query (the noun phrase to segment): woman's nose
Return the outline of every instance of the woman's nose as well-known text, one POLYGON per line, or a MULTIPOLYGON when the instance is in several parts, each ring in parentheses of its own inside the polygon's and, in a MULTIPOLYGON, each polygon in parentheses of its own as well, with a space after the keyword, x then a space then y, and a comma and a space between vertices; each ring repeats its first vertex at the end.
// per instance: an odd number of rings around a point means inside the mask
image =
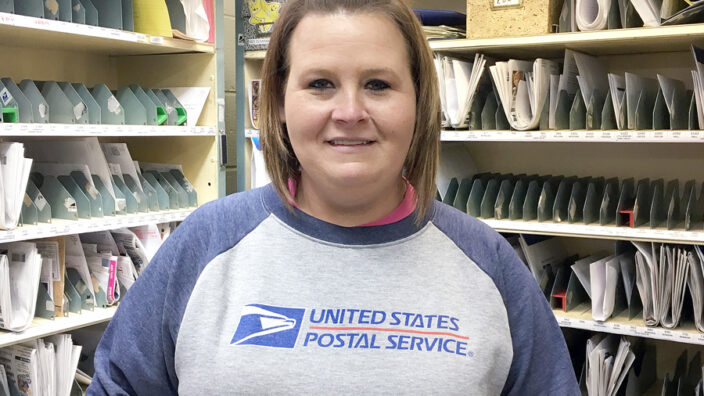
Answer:
POLYGON ((353 125, 368 119, 369 115, 362 97, 361 98, 362 92, 355 90, 344 90, 339 94, 334 103, 334 108, 332 114, 332 119, 337 123, 344 125, 353 125))

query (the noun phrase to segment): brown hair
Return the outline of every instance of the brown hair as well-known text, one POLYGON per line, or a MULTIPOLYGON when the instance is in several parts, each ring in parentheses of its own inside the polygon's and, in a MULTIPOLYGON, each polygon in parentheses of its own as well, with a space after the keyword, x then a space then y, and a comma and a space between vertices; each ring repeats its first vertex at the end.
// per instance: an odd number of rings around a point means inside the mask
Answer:
POLYGON ((288 179, 299 176, 299 163, 290 144, 285 124, 281 122, 279 114, 289 73, 288 54, 290 39, 299 22, 309 13, 331 14, 338 12, 363 13, 382 13, 391 19, 399 29, 406 43, 416 95, 416 117, 412 141, 404 163, 405 176, 416 190, 417 204, 417 224, 424 217, 436 194, 435 177, 439 159, 439 139, 441 124, 439 91, 432 53, 425 38, 419 21, 404 0, 289 0, 282 10, 273 30, 263 67, 260 115, 260 138, 267 171, 277 192, 290 209, 289 202, 293 200, 288 189, 288 179))

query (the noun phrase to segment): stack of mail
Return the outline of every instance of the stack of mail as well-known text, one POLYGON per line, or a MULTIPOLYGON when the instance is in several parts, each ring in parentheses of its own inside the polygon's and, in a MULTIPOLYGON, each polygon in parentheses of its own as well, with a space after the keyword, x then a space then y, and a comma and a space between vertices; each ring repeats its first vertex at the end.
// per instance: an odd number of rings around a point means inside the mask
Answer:
POLYGON ((586 354, 586 383, 589 396, 611 396, 616 395, 631 367, 635 358, 635 356, 630 347, 630 342, 624 338, 620 338, 615 335, 597 334, 587 341, 586 354))
POLYGON ((35 243, 27 242, 14 242, 0 245, 0 328, 13 331, 22 331, 29 327, 34 316, 42 265, 42 260, 35 243))
POLYGON ((686 286, 689 276, 690 256, 684 249, 653 243, 632 242, 638 250, 635 257, 636 261, 637 286, 643 303, 643 317, 647 326, 655 326, 661 323, 664 327, 673 328, 678 325, 684 300, 686 286))
POLYGON ((140 244, 143 248, 149 262, 153 257, 161 246, 163 242, 162 236, 158 226, 154 224, 150 224, 148 225, 140 226, 129 228, 136 235, 139 240, 140 244))
MULTIPOLYGON (((576 261, 572 268, 592 301, 592 316, 595 321, 606 321, 614 312, 617 288, 620 286, 622 270, 622 262, 628 261, 627 254, 617 255, 607 255, 602 252, 576 261)), ((628 279, 624 281, 628 284, 628 279)))
POLYGON ((507 62, 498 62, 489 68, 502 105, 511 127, 517 130, 528 130, 537 128, 548 96, 552 75, 559 75, 558 64, 554 61, 538 58, 534 62, 512 59, 507 62))
POLYGON ((0 383, 0 390, 6 395, 70 396, 81 351, 81 347, 74 345, 70 335, 62 334, 20 345, 15 345, 0 349, 0 375, 3 379, 0 383))
POLYGON ((22 143, 4 142, 0 142, 0 192, 2 192, 0 199, 0 229, 13 229, 18 225, 22 208, 23 201, 28 180, 32 164, 32 160, 24 157, 24 146, 22 143))
POLYGON ((436 54, 434 61, 438 78, 444 120, 446 125, 455 128, 466 128, 469 123, 469 115, 484 73, 487 60, 480 54, 476 54, 473 62, 466 61, 436 54))
POLYGON ((704 253, 701 247, 694 245, 693 250, 688 253, 689 267, 689 272, 688 285, 693 304, 695 325, 699 331, 704 332, 704 253))

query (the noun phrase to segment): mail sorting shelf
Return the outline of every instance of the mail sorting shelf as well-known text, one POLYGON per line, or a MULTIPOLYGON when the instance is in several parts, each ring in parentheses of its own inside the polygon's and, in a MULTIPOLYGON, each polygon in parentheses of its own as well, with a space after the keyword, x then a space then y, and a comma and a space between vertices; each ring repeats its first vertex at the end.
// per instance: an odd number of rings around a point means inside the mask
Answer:
POLYGON ((216 136, 216 128, 204 126, 153 126, 86 124, 51 124, 29 123, 0 123, 0 136, 50 136, 55 137, 64 136, 68 137, 91 136, 109 136, 113 137, 128 136, 152 136, 156 137, 163 136, 216 136))
POLYGON ((101 323, 110 321, 116 311, 116 307, 110 307, 106 308, 96 308, 92 311, 83 310, 80 314, 73 313, 66 317, 58 317, 52 320, 35 317, 30 327, 26 330, 22 332, 11 332, 0 330, 0 348, 15 344, 23 343, 32 340, 81 328, 101 323))
POLYGON ((0 243, 4 243, 18 241, 58 236, 110 230, 113 229, 138 226, 159 223, 182 221, 196 209, 179 210, 175 210, 123 215, 109 216, 101 218, 74 220, 52 219, 51 223, 45 224, 21 226, 13 230, 0 231, 0 243))
POLYGON ((558 323, 561 327, 572 328, 617 334, 670 341, 689 344, 704 345, 704 333, 698 331, 692 322, 688 322, 682 323, 677 327, 673 329, 668 329, 661 327, 649 327, 644 325, 643 320, 641 316, 629 320, 625 314, 617 314, 613 316, 607 321, 601 322, 593 320, 591 316, 591 306, 584 304, 567 313, 558 309, 552 309, 558 323))
POLYGON ((73 50, 103 53, 114 55, 135 55, 197 52, 215 54, 215 46, 208 43, 201 43, 113 29, 31 17, 7 13, 0 13, 0 35, 5 42, 17 47, 39 47, 54 50, 73 50))
POLYGON ((559 142, 582 143, 704 143, 704 131, 698 130, 580 130, 545 130, 523 131, 487 130, 447 130, 441 132, 441 140, 447 142, 479 142, 483 141, 490 142, 559 142))

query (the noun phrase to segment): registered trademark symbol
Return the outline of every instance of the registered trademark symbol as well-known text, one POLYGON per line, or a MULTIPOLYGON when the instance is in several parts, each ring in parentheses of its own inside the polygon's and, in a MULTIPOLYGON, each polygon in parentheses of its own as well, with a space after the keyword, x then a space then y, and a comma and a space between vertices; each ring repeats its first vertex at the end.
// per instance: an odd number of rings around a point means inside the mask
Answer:
POLYGON ((470 352, 472 351, 468 352, 467 356, 469 357, 473 357, 474 356, 474 352, 470 352))

